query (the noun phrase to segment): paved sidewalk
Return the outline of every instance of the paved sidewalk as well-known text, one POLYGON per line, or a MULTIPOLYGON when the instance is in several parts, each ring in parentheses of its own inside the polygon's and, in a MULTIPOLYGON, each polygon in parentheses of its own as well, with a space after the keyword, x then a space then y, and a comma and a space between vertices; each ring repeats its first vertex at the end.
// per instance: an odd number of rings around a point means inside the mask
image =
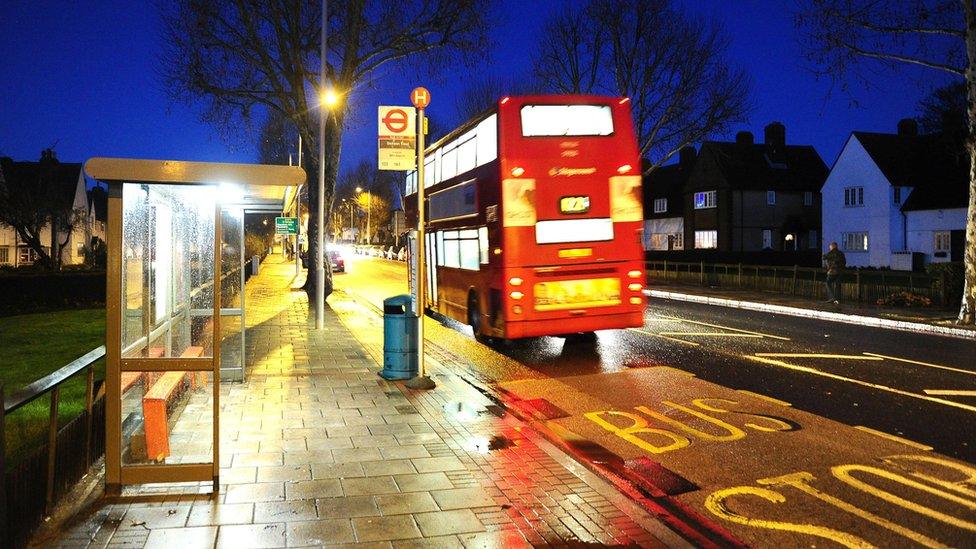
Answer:
POLYGON ((929 333, 976 339, 976 329, 955 325, 955 311, 929 308, 899 308, 878 306, 865 303, 844 303, 837 305, 792 295, 751 290, 708 287, 673 283, 665 284, 652 280, 645 293, 653 298, 685 301, 812 318, 823 320, 876 326, 886 328, 923 333, 929 333))
POLYGON ((248 284, 248 378, 244 384, 226 383, 221 386, 221 491, 211 497, 208 484, 154 485, 127 488, 119 503, 100 500, 55 540, 41 542, 48 547, 270 547, 356 544, 372 547, 495 547, 603 545, 636 546, 686 545, 680 538, 619 493, 528 430, 447 371, 436 371, 437 390, 418 393, 376 376, 375 331, 353 335, 336 311, 348 322, 350 306, 340 293, 329 298, 325 331, 315 331, 304 292, 288 289, 295 283, 293 265, 271 259, 248 284))

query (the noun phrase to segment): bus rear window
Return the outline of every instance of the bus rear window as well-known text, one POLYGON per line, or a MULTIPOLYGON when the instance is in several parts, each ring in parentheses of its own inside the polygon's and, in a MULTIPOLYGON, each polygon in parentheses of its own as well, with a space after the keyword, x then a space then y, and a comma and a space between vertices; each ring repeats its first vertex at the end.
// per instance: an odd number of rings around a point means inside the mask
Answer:
POLYGON ((523 137, 555 136, 610 136, 613 132, 613 120, 610 106, 604 105, 524 105, 520 112, 523 137))

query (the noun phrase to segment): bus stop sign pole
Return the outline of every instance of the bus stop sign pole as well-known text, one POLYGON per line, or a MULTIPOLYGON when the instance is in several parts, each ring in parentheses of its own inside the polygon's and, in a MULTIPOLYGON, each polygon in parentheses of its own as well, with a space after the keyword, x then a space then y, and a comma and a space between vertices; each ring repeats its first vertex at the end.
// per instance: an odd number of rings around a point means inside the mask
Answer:
POLYGON ((418 340, 417 344, 418 354, 418 376, 406 382, 407 387, 413 389, 435 389, 435 384, 430 377, 426 375, 425 362, 424 331, 424 320, 426 307, 425 290, 426 292, 425 222, 424 153, 425 143, 423 129, 424 111, 430 100, 430 95, 428 89, 421 87, 416 87, 411 93, 411 99, 418 113, 417 134, 417 174, 418 188, 417 197, 418 203, 417 210, 418 214, 417 225, 417 288, 418 340))

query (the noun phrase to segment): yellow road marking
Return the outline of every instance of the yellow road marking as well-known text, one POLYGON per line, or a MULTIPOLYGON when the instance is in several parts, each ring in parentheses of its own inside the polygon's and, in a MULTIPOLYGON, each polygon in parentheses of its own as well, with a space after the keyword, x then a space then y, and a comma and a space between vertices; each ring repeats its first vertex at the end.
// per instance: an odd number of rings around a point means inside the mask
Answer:
POLYGON ((791 403, 771 397, 761 394, 742 389, 738 389, 737 391, 757 398, 771 402, 777 405, 787 407, 792 407, 791 403))
POLYGON ((667 336, 696 336, 719 337, 730 337, 753 338, 762 338, 763 336, 755 334, 735 333, 705 332, 659 332, 658 335, 667 336))
POLYGON ((896 357, 866 352, 863 354, 870 356, 918 365, 947 370, 970 375, 976 375, 976 371, 965 370, 946 366, 896 357))
POLYGON ((754 355, 758 357, 797 358, 812 358, 835 359, 866 360, 880 361, 884 359, 873 357, 867 357, 860 355, 821 354, 817 353, 757 353, 754 355))
POLYGON ((854 426, 855 429, 865 432, 912 447, 924 451, 929 451, 933 450, 933 447, 918 443, 908 439, 893 435, 864 426, 854 426))
POLYGON ((690 323, 720 329, 729 330, 735 332, 758 335, 763 337, 767 337, 786 341, 790 341, 790 338, 763 333, 745 330, 719 325, 685 319, 663 315, 660 317, 672 320, 690 323))
POLYGON ((976 390, 941 390, 925 389, 924 392, 929 395, 946 396, 969 396, 976 397, 976 390))
POLYGON ((947 400, 910 392, 878 384, 871 383, 811 368, 753 355, 743 355, 745 358, 766 364, 783 367, 784 368, 820 376, 847 382, 872 388, 891 393, 936 403, 965 410, 972 412, 976 412, 976 407, 947 400))
POLYGON ((628 328, 629 331, 631 331, 662 338, 672 341, 682 343, 691 346, 700 346, 698 343, 670 337, 656 333, 643 330, 635 328, 628 328))

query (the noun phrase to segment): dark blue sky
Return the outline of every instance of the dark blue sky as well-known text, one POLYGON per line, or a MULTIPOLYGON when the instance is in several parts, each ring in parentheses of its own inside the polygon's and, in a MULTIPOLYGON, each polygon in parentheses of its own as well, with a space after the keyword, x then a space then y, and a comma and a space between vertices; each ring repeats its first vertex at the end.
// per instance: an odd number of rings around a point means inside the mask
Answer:
MULTIPOLYGON (((227 137, 199 119, 199 108, 168 100, 156 70, 161 39, 157 12, 153 2, 99 1, 5 0, 0 8, 0 70, 4 83, 0 88, 0 154, 20 160, 37 160, 41 149, 54 145, 61 161, 83 161, 93 156, 113 156, 237 162, 254 162, 257 158, 253 135, 243 130, 227 137)), ((789 3, 778 0, 740 0, 733 2, 678 0, 688 11, 720 20, 731 41, 729 60, 747 69, 753 80, 752 112, 742 129, 752 130, 760 141, 764 124, 776 119, 786 124, 788 144, 813 144, 830 166, 851 130, 893 132, 898 119, 915 114, 917 102, 933 87, 950 82, 949 77, 933 71, 904 67, 896 74, 881 72, 870 89, 853 80, 848 91, 831 90, 830 81, 818 81, 800 54, 789 3)), ((548 15, 562 8, 563 2, 503 0, 501 12, 507 14, 492 29, 495 48, 487 70, 506 78, 528 73, 536 33, 548 15)), ((393 73, 381 76, 378 89, 359 99, 360 113, 351 117, 344 143, 342 166, 344 170, 363 160, 375 159, 376 104, 407 104, 407 92, 419 82, 393 73)), ((423 82, 432 92, 431 114, 454 119, 454 100, 466 71, 446 75, 443 82, 423 82)))

